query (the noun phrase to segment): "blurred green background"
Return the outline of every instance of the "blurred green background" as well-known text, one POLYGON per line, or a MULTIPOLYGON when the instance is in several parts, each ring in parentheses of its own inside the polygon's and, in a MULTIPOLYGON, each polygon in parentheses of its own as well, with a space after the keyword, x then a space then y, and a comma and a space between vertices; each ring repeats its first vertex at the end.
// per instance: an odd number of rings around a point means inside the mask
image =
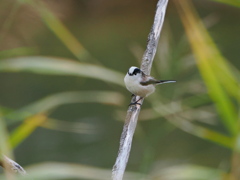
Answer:
MULTIPOLYGON (((0 4, 0 114, 1 127, 0 138, 1 145, 0 151, 8 155, 13 150, 14 158, 30 174, 29 178, 44 179, 110 179, 112 167, 116 158, 125 117, 131 94, 127 91, 123 83, 123 77, 131 65, 139 66, 147 43, 147 37, 152 25, 157 1, 134 0, 130 1, 90 0, 2 0, 0 4)), ((133 142, 125 179, 206 180, 236 180, 240 178, 239 139, 239 104, 240 100, 239 85, 239 75, 240 63, 239 58, 240 26, 239 22, 240 12, 240 3, 233 0, 220 1, 202 0, 185 1, 175 0, 169 3, 157 53, 153 65, 151 75, 157 78, 177 80, 177 83, 159 86, 154 94, 146 98, 141 111, 133 142)), ((4 172, 0 168, 0 179, 4 179, 4 172)))

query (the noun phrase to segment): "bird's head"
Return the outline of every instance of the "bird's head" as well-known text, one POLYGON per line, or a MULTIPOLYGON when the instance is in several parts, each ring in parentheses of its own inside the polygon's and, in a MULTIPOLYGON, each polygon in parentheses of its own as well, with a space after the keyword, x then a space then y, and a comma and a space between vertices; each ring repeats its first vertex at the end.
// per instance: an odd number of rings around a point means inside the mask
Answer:
POLYGON ((141 73, 141 70, 137 67, 133 66, 129 68, 128 72, 129 76, 133 76, 141 73))

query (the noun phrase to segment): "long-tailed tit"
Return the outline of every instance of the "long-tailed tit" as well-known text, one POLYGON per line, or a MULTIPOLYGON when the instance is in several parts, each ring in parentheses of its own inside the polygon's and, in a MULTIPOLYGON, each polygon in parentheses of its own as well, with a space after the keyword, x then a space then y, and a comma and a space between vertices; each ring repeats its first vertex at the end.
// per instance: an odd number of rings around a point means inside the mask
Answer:
POLYGON ((139 98, 136 102, 129 104, 131 105, 136 104, 140 104, 137 102, 141 99, 151 94, 155 91, 155 86, 159 84, 170 83, 176 82, 177 81, 169 80, 157 80, 154 78, 150 76, 143 73, 139 68, 133 66, 131 67, 130 67, 124 79, 125 84, 127 89, 134 95, 136 96, 140 96, 140 99, 139 98))

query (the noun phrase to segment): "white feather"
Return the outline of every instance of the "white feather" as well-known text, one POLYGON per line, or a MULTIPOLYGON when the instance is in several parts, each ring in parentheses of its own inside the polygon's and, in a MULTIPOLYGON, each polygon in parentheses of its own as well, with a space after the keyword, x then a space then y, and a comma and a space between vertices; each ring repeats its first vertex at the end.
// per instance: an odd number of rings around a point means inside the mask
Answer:
POLYGON ((130 73, 128 74, 132 74, 137 67, 133 66, 131 67, 130 67, 128 72, 130 73))
MULTIPOLYGON (((137 95, 141 97, 145 97, 149 95, 155 91, 155 86, 152 84, 150 84, 146 86, 141 85, 141 84, 139 83, 143 81, 142 77, 142 73, 137 73, 136 75, 132 75, 131 76, 127 73, 124 79, 124 80, 126 87, 132 94, 137 95)), ((132 74, 137 67, 132 66, 129 70, 128 72, 131 74, 132 74)))

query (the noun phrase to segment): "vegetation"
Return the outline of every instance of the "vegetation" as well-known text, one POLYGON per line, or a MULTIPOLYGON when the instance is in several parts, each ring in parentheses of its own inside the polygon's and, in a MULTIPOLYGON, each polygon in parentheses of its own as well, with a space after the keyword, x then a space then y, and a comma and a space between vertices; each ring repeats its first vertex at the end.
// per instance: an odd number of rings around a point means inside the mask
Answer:
MULTIPOLYGON (((146 45, 146 39, 151 27, 156 2, 140 1, 116 1, 103 3, 88 1, 48 1, 16 0, 16 1, 0 1, 0 22, 2 26, 0 30, 0 152, 10 157, 15 157, 16 161, 24 167, 29 175, 21 179, 110 179, 112 166, 117 155, 119 141, 130 95, 123 83, 124 74, 131 65, 139 66, 142 55, 146 45)), ((164 79, 175 79, 178 83, 159 86, 154 94, 146 98, 140 114, 125 179, 204 180, 235 180, 239 178, 240 159, 239 148, 240 127, 239 114, 240 94, 239 87, 240 83, 238 54, 240 26, 238 20, 240 3, 233 0, 178 1, 170 1, 163 30, 159 44, 159 48, 152 69, 152 76, 164 79)), ((0 179, 14 179, 1 170, 0 179)))

